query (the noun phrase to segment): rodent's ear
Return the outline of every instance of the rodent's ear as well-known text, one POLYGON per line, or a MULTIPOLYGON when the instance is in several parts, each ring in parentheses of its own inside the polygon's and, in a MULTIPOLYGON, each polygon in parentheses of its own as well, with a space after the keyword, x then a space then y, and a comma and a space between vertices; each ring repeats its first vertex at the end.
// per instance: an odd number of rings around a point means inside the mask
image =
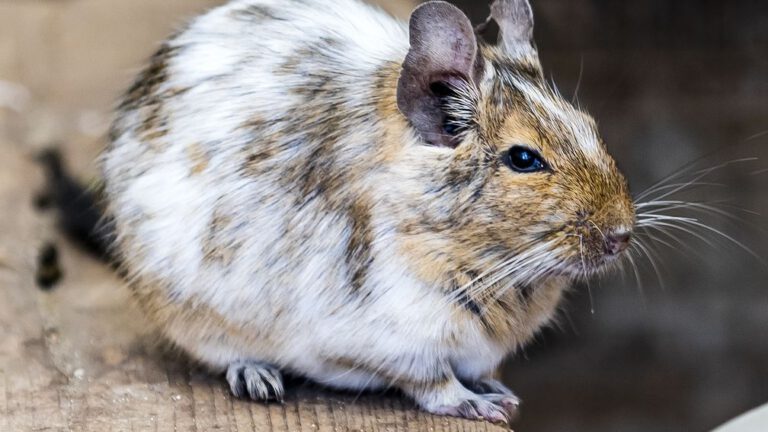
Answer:
POLYGON ((451 106, 458 105, 466 110, 466 96, 472 93, 469 89, 474 87, 482 67, 473 26, 465 14, 453 5, 440 1, 430 1, 415 9, 410 20, 410 49, 403 64, 397 91, 397 103, 399 109, 426 142, 433 145, 456 147, 459 140, 457 136, 466 122, 455 116, 459 111, 451 106))
POLYGON ((491 15, 489 19, 493 19, 499 26, 500 31, 499 38, 499 43, 504 49, 510 58, 521 59, 528 59, 538 64, 538 56, 533 39, 534 22, 533 11, 531 6, 528 0, 495 0, 491 7, 491 15))

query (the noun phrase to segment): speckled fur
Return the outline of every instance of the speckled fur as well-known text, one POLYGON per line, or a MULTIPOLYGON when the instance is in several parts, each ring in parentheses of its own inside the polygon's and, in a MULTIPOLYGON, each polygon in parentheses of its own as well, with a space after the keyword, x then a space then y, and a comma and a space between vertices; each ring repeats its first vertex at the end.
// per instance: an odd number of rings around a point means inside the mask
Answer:
POLYGON ((102 159, 109 208, 116 228, 116 248, 141 307, 170 340, 216 372, 242 361, 264 362, 332 386, 357 389, 396 385, 431 412, 461 415, 468 400, 478 397, 459 383, 489 379, 504 356, 522 345, 551 319, 564 289, 575 276, 602 265, 600 230, 631 229, 635 218, 625 182, 598 137, 593 121, 565 101, 544 82, 534 51, 512 56, 502 48, 481 43, 482 68, 477 85, 463 92, 455 107, 467 117, 456 149, 425 145, 397 108, 396 95, 401 66, 409 47, 407 26, 355 0, 237 0, 201 16, 163 45, 121 103, 111 135, 112 142, 102 159), (501 164, 500 154, 518 142, 536 148, 551 165, 551 172, 516 174, 501 164), (532 258, 484 289, 471 289, 487 281, 494 265, 528 253, 532 258))

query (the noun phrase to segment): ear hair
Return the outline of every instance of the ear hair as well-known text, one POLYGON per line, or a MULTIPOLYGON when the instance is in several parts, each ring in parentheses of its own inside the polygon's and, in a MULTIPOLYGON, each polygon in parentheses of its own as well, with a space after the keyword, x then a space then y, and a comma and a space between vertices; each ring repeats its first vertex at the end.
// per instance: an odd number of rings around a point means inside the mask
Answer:
POLYGON ((458 135, 466 121, 455 116, 466 113, 466 104, 456 104, 457 100, 464 100, 469 88, 475 86, 482 69, 482 61, 478 54, 477 41, 470 21, 463 12, 451 4, 441 1, 430 1, 415 9, 410 19, 410 49, 405 59, 398 84, 397 97, 398 108, 428 144, 452 147, 458 146, 458 135), (450 108, 456 105, 461 109, 450 108))

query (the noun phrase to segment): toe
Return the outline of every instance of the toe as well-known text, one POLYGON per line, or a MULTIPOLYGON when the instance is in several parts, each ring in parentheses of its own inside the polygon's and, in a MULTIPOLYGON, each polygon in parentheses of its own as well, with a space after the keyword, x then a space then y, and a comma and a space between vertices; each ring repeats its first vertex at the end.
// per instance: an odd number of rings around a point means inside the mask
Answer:
POLYGON ((506 408, 517 408, 521 403, 520 399, 516 396, 512 394, 507 394, 492 393, 488 394, 482 394, 483 398, 506 408))
POLYGON ((479 420, 483 418, 478 409, 478 401, 472 400, 468 400, 460 403, 456 409, 456 415, 463 418, 479 420))
POLYGON ((258 369, 250 367, 246 367, 243 373, 243 377, 245 381, 248 392, 251 399, 265 401, 269 399, 269 390, 258 369))
POLYGON ((481 418, 487 421, 498 423, 509 423, 509 418, 508 414, 504 408, 488 401, 481 401, 483 402, 478 404, 478 412, 481 418))
POLYGON ((259 370, 262 380, 267 384, 269 388, 269 392, 272 397, 278 401, 283 402, 284 398, 284 392, 281 378, 278 371, 272 368, 265 368, 259 370))
POLYGON ((483 420, 495 423, 509 423, 511 418, 507 410, 501 406, 487 400, 481 399, 471 399, 463 401, 454 407, 448 407, 437 411, 437 413, 446 414, 471 420, 483 420))
POLYGON ((239 398, 243 398, 247 397, 247 390, 245 382, 242 375, 243 373, 244 367, 240 366, 230 366, 227 371, 226 375, 226 379, 230 387, 232 393, 235 397, 239 398))
POLYGON ((515 395, 491 394, 481 395, 484 399, 492 403, 496 406, 500 407, 504 412, 508 422, 510 422, 517 418, 519 411, 520 400, 515 395))

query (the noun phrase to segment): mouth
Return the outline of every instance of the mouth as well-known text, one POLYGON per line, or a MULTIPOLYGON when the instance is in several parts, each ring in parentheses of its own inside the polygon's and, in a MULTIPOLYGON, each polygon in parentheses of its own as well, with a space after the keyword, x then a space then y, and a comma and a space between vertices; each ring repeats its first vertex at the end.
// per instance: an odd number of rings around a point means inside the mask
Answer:
POLYGON ((604 273, 614 268, 618 263, 621 256, 605 256, 596 259, 582 261, 579 259, 573 259, 565 261, 562 267, 556 272, 560 275, 575 279, 581 278, 586 279, 590 278, 596 275, 604 273))
POLYGON ((627 232, 606 234, 599 239, 594 239, 586 244, 582 240, 576 247, 576 253, 564 261, 562 271, 565 274, 571 277, 579 277, 588 278, 597 274, 603 273, 615 267, 626 253, 630 245, 631 234, 627 232))

